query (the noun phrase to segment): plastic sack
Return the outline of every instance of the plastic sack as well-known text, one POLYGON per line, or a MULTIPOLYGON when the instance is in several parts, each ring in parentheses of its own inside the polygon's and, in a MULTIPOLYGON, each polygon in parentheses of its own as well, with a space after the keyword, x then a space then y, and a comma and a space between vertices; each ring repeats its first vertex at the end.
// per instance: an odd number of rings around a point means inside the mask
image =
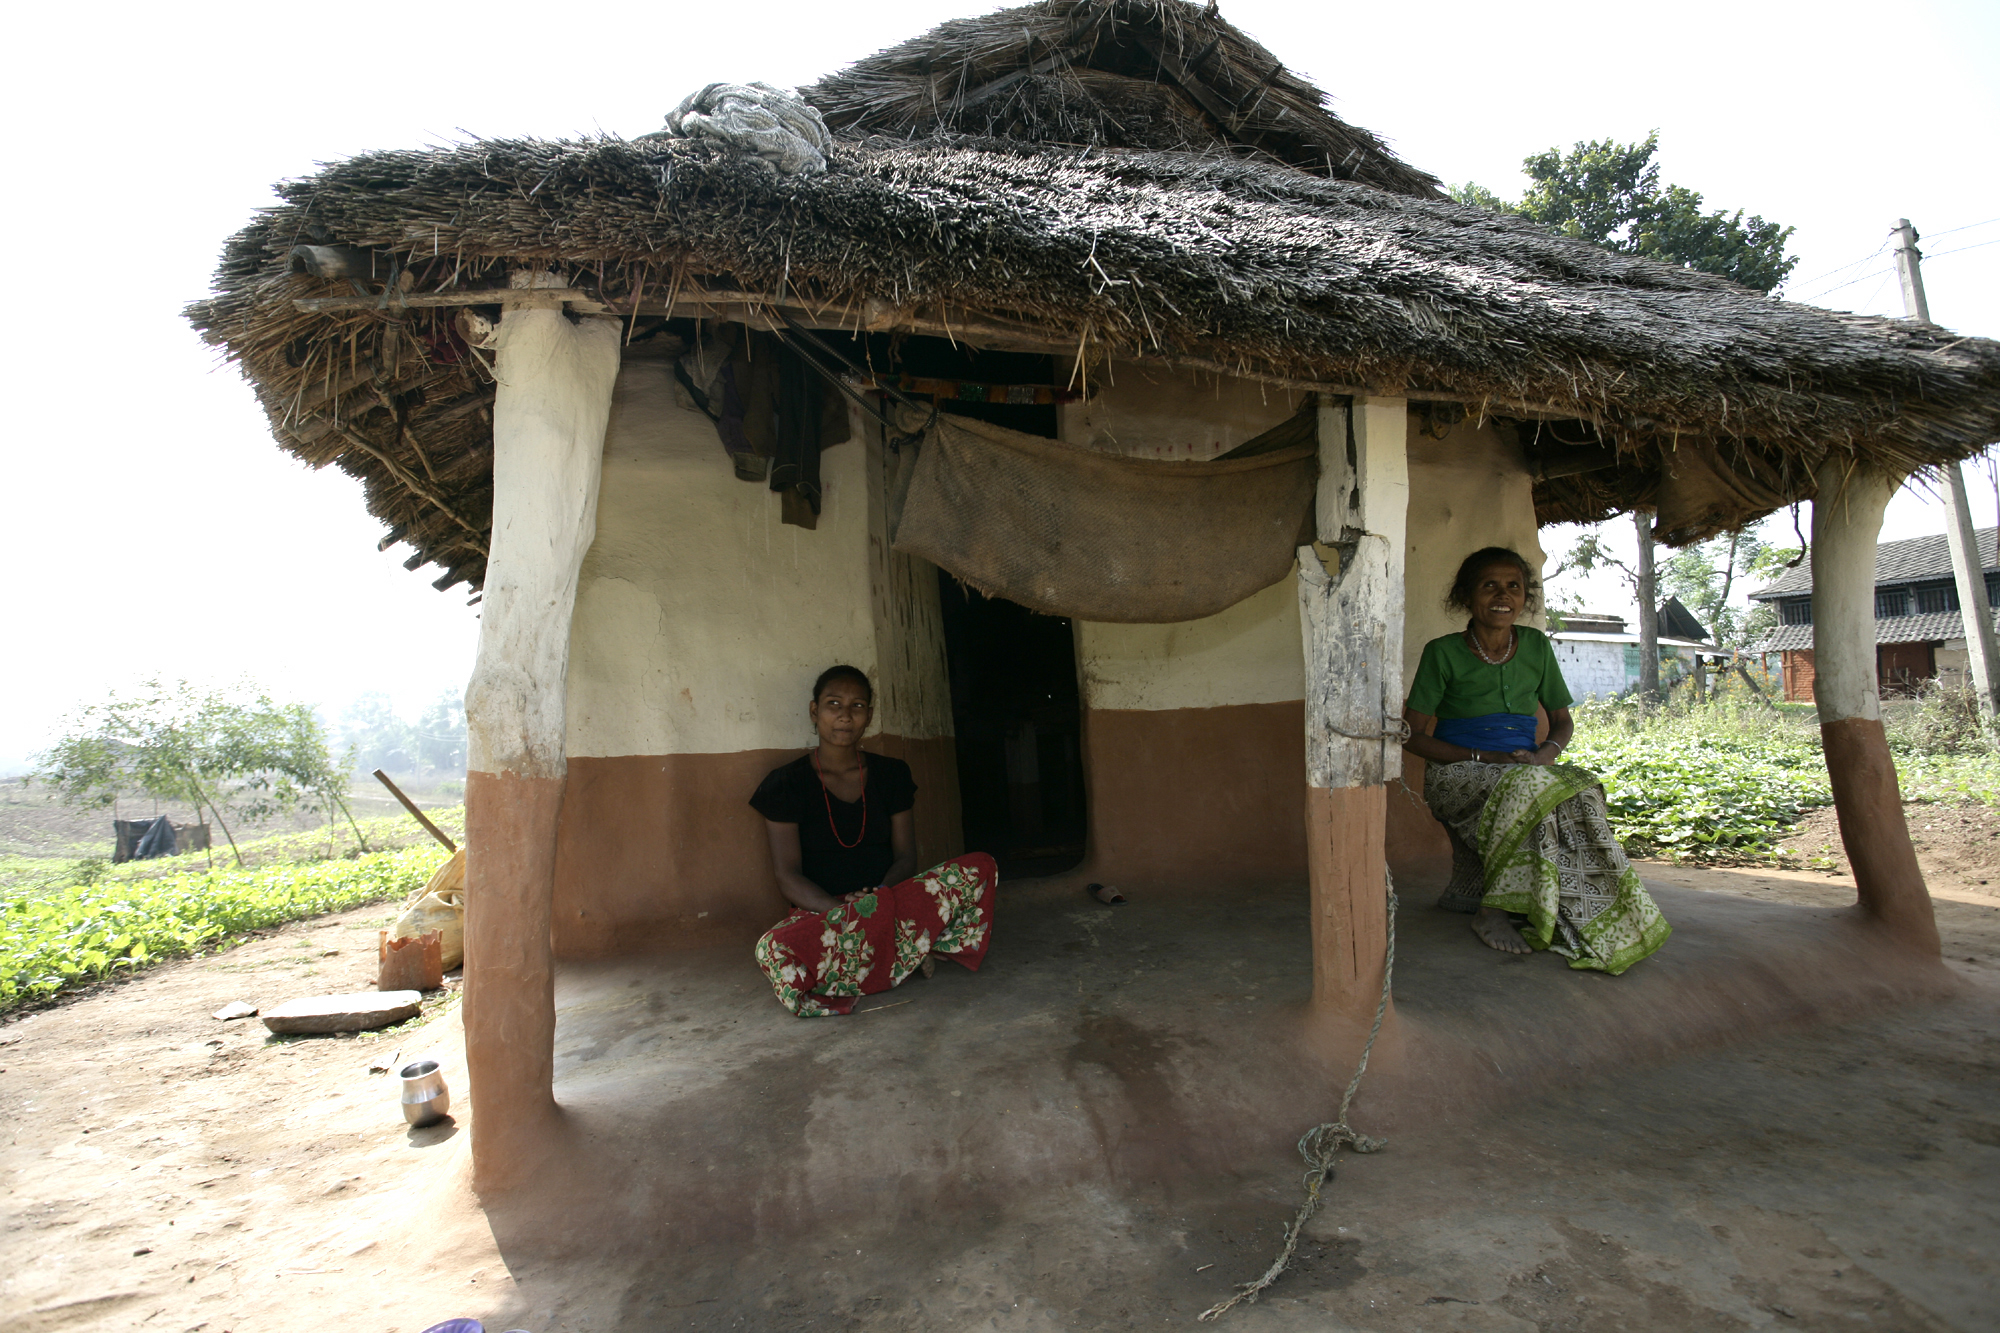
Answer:
POLYGON ((465 852, 462 847, 435 871, 422 890, 415 895, 388 933, 391 940, 415 938, 435 931, 441 934, 440 959, 442 968, 448 972, 463 964, 465 852))

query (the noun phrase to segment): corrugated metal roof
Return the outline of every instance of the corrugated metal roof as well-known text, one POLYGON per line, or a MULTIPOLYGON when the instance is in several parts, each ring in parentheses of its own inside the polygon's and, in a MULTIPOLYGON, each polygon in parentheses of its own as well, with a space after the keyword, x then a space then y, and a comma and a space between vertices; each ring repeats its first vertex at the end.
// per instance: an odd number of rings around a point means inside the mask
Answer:
MULTIPOLYGON (((1947 537, 1941 533, 1879 544, 1876 551, 1875 582, 1879 585, 1953 578, 1947 537)), ((1804 562, 1765 587, 1747 594, 1754 601, 1810 594, 1813 588, 1810 552, 1804 562)), ((1996 528, 1977 529, 1976 538, 1985 571, 2000 570, 2000 551, 1996 551, 1996 528)), ((1898 638, 1888 642, 1912 641, 1898 638)))
MULTIPOLYGON (((1958 611, 1891 617, 1879 617, 1875 620, 1877 645, 1919 642, 1940 642, 1964 637, 1964 624, 1958 611)), ((1813 627, 1809 625, 1781 625, 1752 651, 1765 652, 1813 648, 1813 627)), ((1996 625, 2000 625, 2000 612, 1995 612, 1996 625)))

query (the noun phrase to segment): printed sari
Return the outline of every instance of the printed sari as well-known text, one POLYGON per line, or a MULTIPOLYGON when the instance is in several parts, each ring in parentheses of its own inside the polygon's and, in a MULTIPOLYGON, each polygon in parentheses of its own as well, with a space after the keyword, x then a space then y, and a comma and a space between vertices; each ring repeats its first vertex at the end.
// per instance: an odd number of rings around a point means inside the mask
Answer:
POLYGON ((998 867, 989 855, 973 853, 948 861, 896 885, 876 890, 822 913, 797 909, 758 940, 754 955, 783 1006, 797 1017, 847 1015, 860 997, 892 989, 917 970, 927 955, 941 955, 976 971, 989 946, 998 867))
POLYGON ((1481 854, 1485 876, 1482 904, 1528 918, 1522 935, 1534 949, 1549 949, 1568 958, 1570 967, 1620 974, 1661 947, 1672 931, 1628 861, 1607 819, 1602 784, 1592 772, 1572 765, 1491 764, 1467 762, 1427 765, 1424 796, 1432 811, 1481 854))

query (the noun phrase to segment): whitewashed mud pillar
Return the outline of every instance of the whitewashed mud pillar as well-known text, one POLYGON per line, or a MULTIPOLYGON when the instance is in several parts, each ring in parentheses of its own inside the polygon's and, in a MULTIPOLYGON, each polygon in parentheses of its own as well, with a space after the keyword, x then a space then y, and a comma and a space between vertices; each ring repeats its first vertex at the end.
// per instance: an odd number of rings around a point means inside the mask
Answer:
POLYGON ((1381 988, 1387 922, 1384 890, 1387 780, 1402 773, 1401 743, 1392 735, 1401 716, 1407 502, 1407 403, 1403 398, 1356 396, 1349 407, 1322 406, 1319 435, 1321 476, 1316 507, 1317 546, 1299 548, 1299 592, 1306 671, 1305 726, 1315 1005, 1365 1018, 1371 1013, 1381 988))
POLYGON ((1884 510, 1900 481, 1835 455, 1819 467, 1813 513, 1813 583, 1814 693, 1842 841, 1857 882, 1859 905, 1905 943, 1936 956, 1941 950, 1932 905, 1908 833, 1896 773, 1881 721, 1874 614, 1874 573, 1876 542, 1884 510))
MULTIPOLYGON (((467 1069, 474 1106, 472 1142, 476 1188, 504 1187, 521 1178, 554 1140, 553 1049, 555 1023, 551 921, 557 827, 565 782, 565 680, 579 568, 594 537, 603 445, 620 354, 618 323, 601 317, 572 323, 559 307, 537 307, 525 296, 510 303, 495 334, 497 386, 494 408, 493 517, 476 665, 465 696, 468 736, 465 1021, 467 1069)), ((516 287, 544 286, 535 275, 520 274, 516 287)))

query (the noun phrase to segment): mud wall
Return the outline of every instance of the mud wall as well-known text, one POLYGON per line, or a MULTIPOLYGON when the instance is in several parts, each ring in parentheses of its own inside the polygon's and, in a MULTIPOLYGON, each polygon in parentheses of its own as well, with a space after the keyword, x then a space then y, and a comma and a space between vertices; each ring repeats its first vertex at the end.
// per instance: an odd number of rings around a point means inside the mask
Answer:
POLYGON ((597 537, 583 566, 572 633, 568 696, 569 777, 558 856, 554 932, 559 954, 584 957, 760 932, 786 910, 770 870, 763 822, 746 802, 763 775, 812 743, 805 706, 816 674, 838 661, 857 665, 877 681, 877 713, 868 748, 910 761, 919 786, 919 852, 936 860, 957 851, 959 818, 934 573, 887 551, 885 507, 890 476, 878 440, 854 420, 851 440, 822 455, 823 511, 815 531, 781 524, 778 496, 761 484, 738 481, 708 419, 677 404, 670 362, 629 356, 620 374, 606 440, 597 537))
MULTIPOLYGON (((1197 886, 1306 876, 1302 645, 1295 589, 1288 579, 1211 618, 1174 625, 1117 625, 1077 621, 1091 836, 1085 870, 1092 878, 1197 886)), ((1405 680, 1414 672, 1425 641, 1459 629, 1464 617, 1443 607, 1443 595, 1464 556, 1484 545, 1511 546, 1541 568, 1529 476, 1520 454, 1491 428, 1463 422, 1437 439, 1412 416, 1409 448, 1410 493, 1405 680)), ((1247 382, 1117 369, 1118 385, 1064 416, 1070 442, 1153 457, 1210 458, 1289 416, 1296 400, 1247 382)), ((1449 845, 1422 801, 1423 761, 1406 758, 1403 781, 1389 788, 1386 849, 1392 865, 1404 870, 1449 858, 1449 845)))

